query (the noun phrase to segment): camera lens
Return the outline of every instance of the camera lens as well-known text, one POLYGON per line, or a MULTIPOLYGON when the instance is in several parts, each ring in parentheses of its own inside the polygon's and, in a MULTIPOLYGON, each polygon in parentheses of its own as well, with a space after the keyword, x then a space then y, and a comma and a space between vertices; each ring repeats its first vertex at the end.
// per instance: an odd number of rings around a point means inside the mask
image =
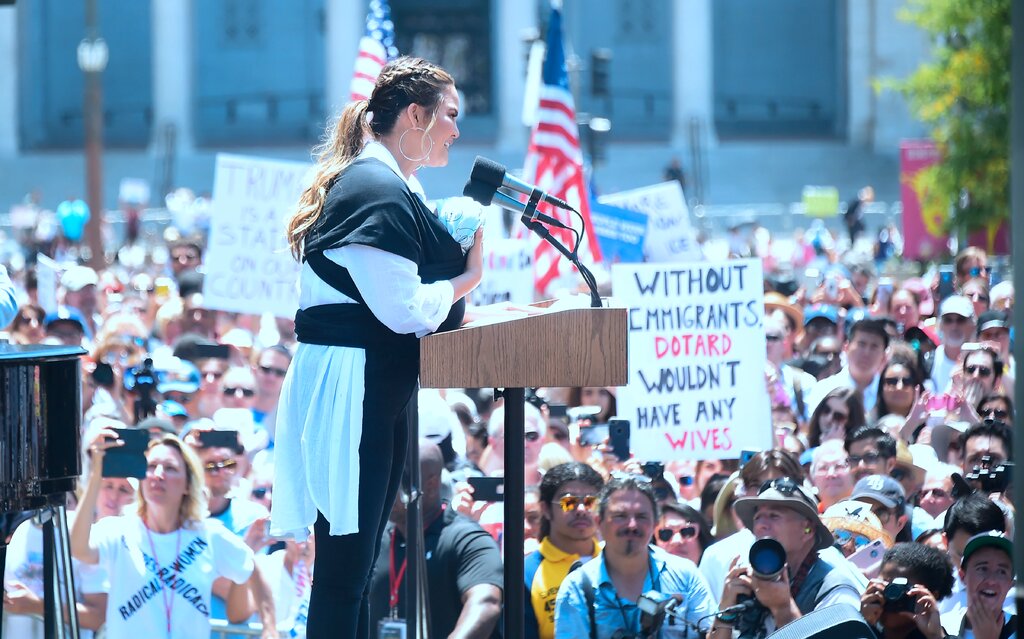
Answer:
POLYGON ((779 542, 770 538, 756 540, 751 547, 749 555, 749 563, 756 577, 766 580, 773 580, 781 573, 785 566, 786 560, 785 550, 779 542))

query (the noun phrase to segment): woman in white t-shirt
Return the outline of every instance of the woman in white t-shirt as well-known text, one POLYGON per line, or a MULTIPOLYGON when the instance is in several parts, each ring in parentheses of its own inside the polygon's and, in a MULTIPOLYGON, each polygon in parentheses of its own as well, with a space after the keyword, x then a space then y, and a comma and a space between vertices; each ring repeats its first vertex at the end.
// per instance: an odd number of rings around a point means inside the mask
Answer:
MULTIPOLYGON (((147 465, 146 477, 140 481, 137 514, 106 518, 94 524, 91 517, 78 516, 71 530, 72 555, 84 564, 102 564, 109 574, 110 584, 106 614, 107 639, 151 637, 183 639, 205 634, 203 628, 209 629, 209 609, 213 580, 225 576, 233 583, 227 600, 229 621, 240 622, 251 616, 250 592, 257 604, 264 626, 263 637, 276 637, 273 604, 247 545, 218 521, 206 519, 202 466, 193 452, 172 434, 151 441, 146 453, 147 465)), ((83 514, 93 512, 101 484, 103 460, 106 449, 123 445, 112 430, 91 446, 92 472, 78 511, 83 514)))

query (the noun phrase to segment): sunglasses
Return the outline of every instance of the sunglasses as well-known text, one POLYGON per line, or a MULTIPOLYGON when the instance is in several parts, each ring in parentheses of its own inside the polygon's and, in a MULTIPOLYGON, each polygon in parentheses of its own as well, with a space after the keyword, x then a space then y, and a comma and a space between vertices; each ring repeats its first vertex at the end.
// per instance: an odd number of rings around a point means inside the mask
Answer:
POLYGON ((216 474, 222 471, 232 471, 237 465, 237 461, 233 459, 228 459, 217 462, 209 462, 203 465, 206 473, 216 474))
POLYGON ((760 487, 758 494, 762 494, 768 490, 774 489, 786 496, 790 496, 799 492, 797 483, 791 477, 782 477, 765 481, 760 487))
POLYGON ((991 418, 999 420, 1004 420, 1009 416, 1008 410, 992 408, 985 408, 980 411, 980 416, 984 418, 991 418))
POLYGON ((989 273, 989 269, 986 265, 985 267, 975 267, 971 268, 969 272, 972 277, 978 277, 985 274, 989 273))
POLYGON ((168 393, 164 393, 164 399, 182 404, 186 404, 192 401, 193 396, 190 394, 182 394, 174 392, 170 392, 168 393))
POLYGON ((845 423, 849 417, 848 413, 833 410, 828 404, 822 405, 821 417, 822 419, 832 417, 833 422, 841 423, 845 423))
POLYGON ((872 541, 867 537, 860 534, 856 534, 844 529, 838 529, 833 532, 833 536, 840 545, 846 545, 851 539, 854 540, 855 546, 858 549, 867 545, 872 541))
POLYGON ((287 369, 284 369, 276 367, 266 366, 261 365, 257 368, 265 374, 272 374, 280 378, 284 378, 287 373, 287 369))
POLYGON ((533 442, 537 441, 540 437, 540 433, 536 431, 528 431, 524 433, 524 437, 525 441, 529 442, 533 442))
POLYGON ((892 387, 897 387, 901 385, 905 387, 908 387, 912 385, 913 381, 912 377, 884 377, 883 380, 884 385, 892 387))
POLYGON ((252 489, 251 496, 255 499, 263 499, 266 497, 269 490, 268 487, 260 487, 252 489))
POLYGON ((973 365, 965 366, 965 372, 969 375, 973 375, 977 374, 982 377, 990 377, 993 373, 993 369, 989 367, 973 365))
POLYGON ((223 390, 223 394, 226 396, 236 396, 240 391, 244 398, 249 398, 254 397, 255 393, 254 389, 247 388, 233 387, 225 387, 223 390))
POLYGON ((590 495, 580 496, 568 494, 561 497, 558 502, 564 512, 571 512, 576 510, 581 503, 586 510, 591 510, 597 504, 598 498, 594 495, 590 495))
POLYGON ((663 542, 669 542, 677 532, 684 539, 696 537, 696 526, 688 525, 675 530, 667 527, 659 529, 657 532, 658 539, 663 542))

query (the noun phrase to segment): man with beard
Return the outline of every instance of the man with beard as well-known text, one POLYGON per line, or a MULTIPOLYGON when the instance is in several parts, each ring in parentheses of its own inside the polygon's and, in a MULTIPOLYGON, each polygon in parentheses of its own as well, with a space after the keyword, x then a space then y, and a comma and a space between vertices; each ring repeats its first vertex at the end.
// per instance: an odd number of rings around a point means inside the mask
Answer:
POLYGON ((526 620, 524 627, 526 639, 553 639, 554 633, 556 596, 564 579, 576 562, 585 562, 598 555, 599 547, 595 537, 597 496, 605 483, 600 474, 588 465, 576 461, 555 466, 545 474, 541 483, 539 497, 541 512, 540 547, 525 558, 525 585, 528 604, 525 608, 526 620))
POLYGON ((963 296, 953 295, 945 299, 940 306, 939 327, 941 346, 926 357, 926 362, 931 368, 931 378, 936 392, 944 392, 949 387, 953 372, 957 368, 963 344, 975 333, 975 323, 974 306, 970 299, 963 296))
POLYGON ((701 632, 706 632, 710 625, 707 618, 716 608, 706 582, 691 562, 669 554, 649 544, 657 519, 657 504, 648 481, 627 476, 610 480, 599 495, 598 524, 605 546, 597 558, 569 574, 559 591, 556 604, 555 639, 590 637, 597 639, 653 635, 658 628, 652 626, 650 616, 640 610, 638 602, 642 595, 651 591, 673 596, 678 602, 674 613, 686 621, 686 625, 676 618, 665 619, 659 637, 681 637, 690 634, 689 627, 699 625, 701 632))

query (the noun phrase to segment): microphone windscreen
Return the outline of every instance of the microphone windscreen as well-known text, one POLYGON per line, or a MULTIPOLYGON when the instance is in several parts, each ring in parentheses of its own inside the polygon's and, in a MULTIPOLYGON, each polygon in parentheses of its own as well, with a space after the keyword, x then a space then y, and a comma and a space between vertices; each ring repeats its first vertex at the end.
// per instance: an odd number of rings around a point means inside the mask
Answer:
POLYGON ((493 186, 476 180, 472 178, 466 182, 463 192, 463 196, 471 198, 482 205, 490 205, 497 189, 493 186))
POLYGON ((496 188, 501 185, 506 173, 505 167, 489 159, 477 156, 472 169, 471 179, 480 182, 492 185, 496 188))

